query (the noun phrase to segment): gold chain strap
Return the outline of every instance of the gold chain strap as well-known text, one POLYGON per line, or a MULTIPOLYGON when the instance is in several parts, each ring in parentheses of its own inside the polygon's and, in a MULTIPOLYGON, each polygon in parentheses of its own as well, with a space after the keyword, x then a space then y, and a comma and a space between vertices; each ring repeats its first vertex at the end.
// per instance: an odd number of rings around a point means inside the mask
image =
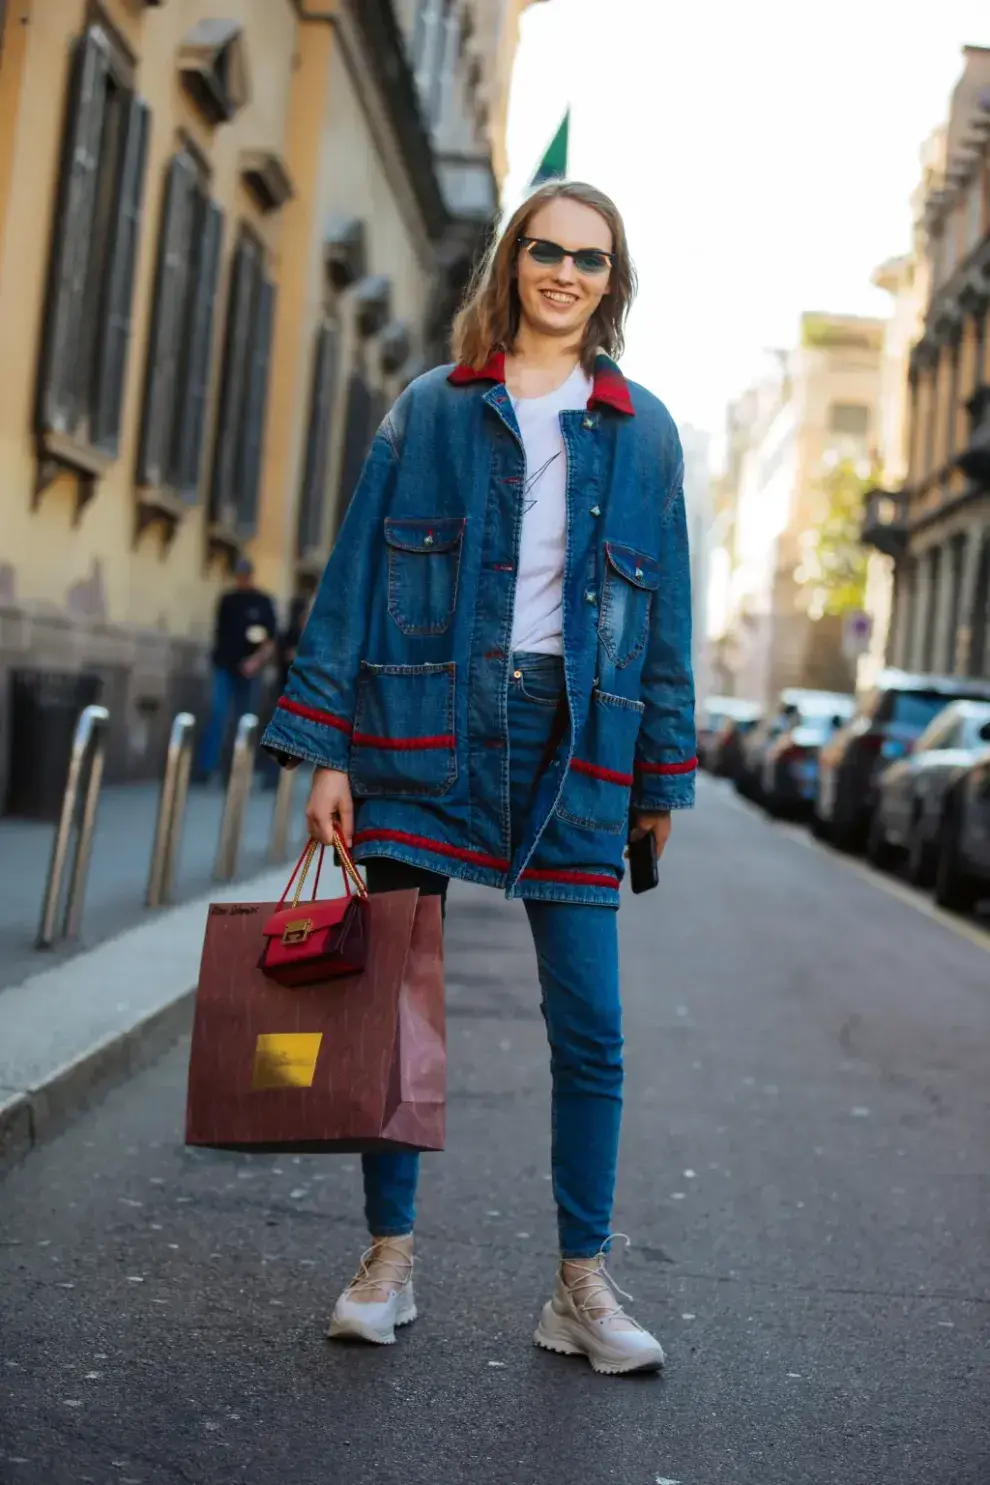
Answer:
MULTIPOLYGON (((334 845, 338 853, 343 871, 352 884, 359 897, 364 898, 368 896, 367 888, 338 831, 334 828, 334 845)), ((292 910, 298 908, 305 882, 317 851, 320 847, 316 840, 311 839, 307 846, 291 903, 292 910)))

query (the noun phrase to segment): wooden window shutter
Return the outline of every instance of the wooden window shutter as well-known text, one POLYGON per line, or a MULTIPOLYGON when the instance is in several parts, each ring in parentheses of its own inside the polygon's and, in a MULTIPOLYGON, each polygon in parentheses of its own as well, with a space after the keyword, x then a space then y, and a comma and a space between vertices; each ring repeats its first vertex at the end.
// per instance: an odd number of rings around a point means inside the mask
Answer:
POLYGON ((331 415, 336 381, 336 367, 338 351, 338 333, 335 325, 325 322, 319 329, 316 342, 303 479, 300 497, 297 530, 297 554, 301 557, 319 549, 324 543, 324 515, 331 415))
POLYGON ((141 449, 137 476, 140 484, 159 487, 166 483, 175 404, 178 393, 179 356, 187 296, 194 215, 198 199, 198 171, 190 156, 181 152, 172 158, 167 174, 155 290, 154 308, 149 339, 141 449))
POLYGON ((224 527, 234 527, 239 505, 236 486, 237 481, 245 383, 252 327, 251 317, 260 275, 260 250, 250 237, 242 237, 236 247, 231 271, 220 398, 214 454, 210 509, 211 520, 224 527))
POLYGON ((275 285, 263 278, 258 285, 252 318, 252 329, 237 467, 237 531, 241 539, 253 535, 257 525, 262 455, 265 427, 268 383, 275 301, 275 285))
POLYGON ((90 441, 105 452, 116 453, 119 442, 128 349, 131 335, 134 278, 143 203, 150 120, 150 110, 140 98, 131 97, 128 104, 116 202, 117 207, 109 248, 99 337, 90 441))
POLYGON ((344 433, 344 446, 338 494, 336 521, 338 530, 358 483, 374 431, 371 425, 371 395, 361 372, 356 370, 349 380, 344 433))
POLYGON ((202 448, 212 362, 213 332, 224 212, 212 201, 204 198, 201 202, 201 221, 192 273, 192 286, 187 298, 187 318, 180 368, 177 416, 175 420, 170 482, 185 501, 193 504, 198 498, 202 448))
POLYGON ((36 415, 39 431, 73 432, 85 411, 79 395, 85 389, 74 380, 85 300, 94 219, 99 152, 105 114, 110 55, 108 44, 99 30, 91 29, 80 39, 75 52, 69 96, 58 204, 52 231, 52 247, 36 415))

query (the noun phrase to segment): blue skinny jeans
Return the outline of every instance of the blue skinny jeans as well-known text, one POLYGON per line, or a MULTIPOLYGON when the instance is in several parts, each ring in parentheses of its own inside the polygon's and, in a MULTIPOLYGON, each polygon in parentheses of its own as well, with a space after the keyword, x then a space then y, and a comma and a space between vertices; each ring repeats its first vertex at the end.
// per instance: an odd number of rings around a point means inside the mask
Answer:
MULTIPOLYGON (((591 1257, 600 1251, 609 1237, 621 1118, 623 1069, 616 910, 607 907, 532 901, 525 903, 535 947, 551 1056, 551 1166, 561 1254, 564 1258, 591 1257)), ((513 838, 521 834, 563 686, 562 661, 553 655, 516 653, 508 701, 511 811, 513 838)), ((407 1152, 376 1152, 362 1156, 366 1220, 373 1236, 400 1236, 413 1231, 419 1155, 407 1152)), ((401 863, 379 858, 366 862, 369 890, 375 892, 414 887, 446 897, 447 877, 401 863)))

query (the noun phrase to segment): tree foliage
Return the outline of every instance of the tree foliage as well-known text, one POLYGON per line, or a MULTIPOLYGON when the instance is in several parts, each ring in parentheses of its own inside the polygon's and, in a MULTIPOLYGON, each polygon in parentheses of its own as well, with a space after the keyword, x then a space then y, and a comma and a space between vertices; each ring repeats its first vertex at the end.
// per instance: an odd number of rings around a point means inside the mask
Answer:
POLYGON ((804 535, 802 541, 802 562, 795 576, 805 589, 809 613, 817 619, 827 615, 839 615, 864 608, 868 555, 861 538, 866 493, 873 483, 863 464, 849 459, 840 459, 823 469, 817 492, 817 521, 804 535))

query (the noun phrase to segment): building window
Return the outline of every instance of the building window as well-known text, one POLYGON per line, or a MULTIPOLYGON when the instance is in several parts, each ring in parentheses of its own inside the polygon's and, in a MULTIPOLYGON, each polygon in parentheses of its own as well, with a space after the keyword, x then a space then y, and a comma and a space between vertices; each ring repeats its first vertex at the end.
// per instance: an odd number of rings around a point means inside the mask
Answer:
POLYGON ((972 678, 990 679, 990 531, 986 531, 983 537, 977 572, 970 627, 971 637, 969 656, 969 673, 972 678))
POLYGON ((967 538, 963 533, 953 538, 949 545, 950 571, 948 575, 950 584, 949 597, 949 619, 946 639, 945 672, 950 675, 956 672, 958 633, 961 616, 961 603, 964 569, 967 545, 967 538))
POLYGON ((983 200, 983 183, 981 177, 977 176, 969 185, 966 206, 966 233, 965 250, 967 254, 977 246, 982 234, 983 200))
POLYGON ((336 386, 339 337, 337 326, 325 320, 317 330, 313 369, 304 468, 299 504, 297 530, 297 555, 301 560, 319 555, 325 543, 325 529, 326 489, 332 409, 336 386))
POLYGON ((344 441, 335 516, 338 531, 357 486, 374 432, 372 394, 368 384, 367 372, 362 360, 359 356, 348 382, 344 429, 344 441))
POLYGON ((78 41, 73 59, 57 210, 54 222, 36 415, 37 430, 47 453, 62 462, 94 472, 116 455, 120 436, 124 384, 130 332, 135 259, 141 219, 150 113, 133 89, 127 64, 101 26, 93 25, 78 41), (84 455, 87 448, 104 456, 95 463, 84 455))
POLYGON ((857 404, 834 403, 829 406, 828 417, 829 432, 861 438, 865 438, 870 429, 870 410, 867 405, 857 404))
POLYGON ((226 331, 213 466, 210 511, 214 533, 225 542, 243 542, 256 531, 275 291, 267 276, 264 250, 256 238, 246 231, 242 233, 234 253, 228 295, 226 331))
POLYGON ((189 504, 198 498, 205 415, 211 371, 213 332, 223 214, 210 198, 197 160, 184 149, 173 158, 167 172, 150 336, 138 478, 142 486, 170 489, 189 504))
POLYGON ((929 672, 933 671, 940 596, 941 560, 942 556, 941 547, 933 547, 927 555, 928 574, 925 619, 921 665, 924 671, 929 672))
POLYGON ((954 341, 949 350, 949 381, 946 414, 947 421, 946 438, 946 462, 951 462, 956 450, 956 428, 959 409, 959 381, 961 350, 959 341, 954 341))

